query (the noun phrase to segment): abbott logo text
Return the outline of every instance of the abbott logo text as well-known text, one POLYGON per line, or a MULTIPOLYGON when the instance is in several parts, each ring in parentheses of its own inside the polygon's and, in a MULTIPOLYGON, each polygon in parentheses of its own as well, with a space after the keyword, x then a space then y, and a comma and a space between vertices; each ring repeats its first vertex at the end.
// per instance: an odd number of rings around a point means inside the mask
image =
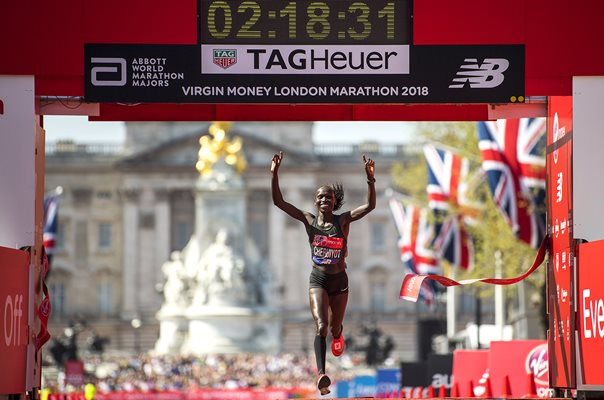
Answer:
POLYGON ((464 88, 467 84, 472 89, 493 88, 499 86, 504 80, 504 72, 509 68, 509 60, 502 58, 485 58, 481 64, 474 58, 466 58, 460 68, 452 82, 448 88, 464 88))
POLYGON ((126 85, 126 60, 122 58, 114 58, 92 57, 90 62, 93 64, 100 64, 104 66, 94 66, 91 70, 91 82, 93 86, 122 86, 126 85), (103 79, 103 77, 107 77, 108 76, 112 79, 103 79), (104 74, 110 74, 108 75, 102 75, 104 74))

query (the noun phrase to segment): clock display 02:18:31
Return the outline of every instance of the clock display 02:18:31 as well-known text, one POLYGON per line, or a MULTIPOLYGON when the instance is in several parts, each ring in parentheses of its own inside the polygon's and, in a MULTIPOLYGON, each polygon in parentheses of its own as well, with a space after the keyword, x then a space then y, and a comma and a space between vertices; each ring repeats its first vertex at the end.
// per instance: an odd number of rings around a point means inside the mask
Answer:
POLYGON ((411 13, 409 0, 368 0, 364 1, 346 0, 314 1, 310 0, 199 0, 199 41, 203 44, 229 43, 234 44, 264 44, 269 43, 292 44, 411 44, 411 13))

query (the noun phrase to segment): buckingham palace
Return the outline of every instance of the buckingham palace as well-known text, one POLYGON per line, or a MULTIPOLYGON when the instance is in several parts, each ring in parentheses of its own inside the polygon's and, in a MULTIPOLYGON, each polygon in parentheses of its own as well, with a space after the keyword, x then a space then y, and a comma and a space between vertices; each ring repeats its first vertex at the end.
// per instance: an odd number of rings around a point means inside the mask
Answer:
MULTIPOLYGON (((91 335, 107 337, 109 350, 148 351, 155 347, 160 335, 160 324, 157 317, 164 301, 166 276, 162 266, 182 251, 195 233, 195 224, 211 226, 213 215, 197 216, 195 186, 200 174, 196 166, 200 159, 200 138, 207 136, 211 123, 141 123, 127 122, 125 142, 117 144, 89 144, 70 141, 49 142, 46 146, 46 189, 48 193, 61 186, 57 240, 48 282, 52 300, 51 331, 56 337, 68 326, 80 325, 82 341, 91 335)), ((285 199, 302 210, 313 211, 315 191, 320 185, 341 182, 346 194, 343 212, 365 203, 367 193, 362 155, 373 158, 376 164, 377 207, 368 216, 353 224, 349 237, 347 258, 350 292, 345 328, 349 338, 360 338, 369 327, 377 327, 394 341, 394 354, 401 360, 417 360, 430 344, 428 330, 443 333, 443 310, 430 310, 425 305, 399 301, 399 290, 405 272, 399 256, 398 235, 389 210, 387 192, 392 183, 391 169, 394 164, 417 160, 417 152, 410 151, 404 144, 380 144, 373 142, 342 144, 315 144, 312 140, 312 123, 233 123, 227 135, 239 139, 246 166, 240 170, 244 184, 242 233, 249 258, 263 267, 264 300, 276 313, 279 329, 278 352, 312 351, 314 324, 308 305, 308 279, 311 265, 308 241, 304 227, 273 205, 270 192, 270 163, 274 154, 283 151, 285 155, 280 172, 281 188, 285 199)))

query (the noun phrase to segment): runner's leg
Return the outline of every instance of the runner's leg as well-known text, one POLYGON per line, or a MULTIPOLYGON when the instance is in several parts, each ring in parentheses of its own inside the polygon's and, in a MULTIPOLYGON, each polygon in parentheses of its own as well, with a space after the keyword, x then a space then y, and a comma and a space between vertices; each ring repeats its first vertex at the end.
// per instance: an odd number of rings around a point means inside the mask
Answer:
POLYGON ((330 300, 326 290, 321 288, 310 288, 309 293, 310 307, 316 327, 316 333, 314 345, 317 367, 319 374, 325 374, 326 342, 326 337, 328 332, 329 314, 329 310, 330 300))
POLYGON ((332 335, 337 338, 341 335, 343 322, 347 305, 348 297, 348 292, 343 293, 339 294, 329 297, 329 306, 331 310, 330 316, 330 320, 329 324, 332 335))

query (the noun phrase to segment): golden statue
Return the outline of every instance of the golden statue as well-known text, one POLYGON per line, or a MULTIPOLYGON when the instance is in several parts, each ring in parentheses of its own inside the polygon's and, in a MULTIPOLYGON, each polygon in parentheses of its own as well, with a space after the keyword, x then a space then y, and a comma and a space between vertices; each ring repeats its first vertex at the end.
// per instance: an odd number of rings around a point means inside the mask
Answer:
POLYGON ((210 135, 204 135, 199 139, 200 147, 196 168, 202 176, 211 173, 213 165, 223 156, 226 164, 231 165, 239 174, 246 170, 247 164, 245 157, 242 151, 242 142, 240 138, 236 136, 233 140, 229 140, 227 132, 231 124, 230 122, 214 122, 208 129, 210 135))

